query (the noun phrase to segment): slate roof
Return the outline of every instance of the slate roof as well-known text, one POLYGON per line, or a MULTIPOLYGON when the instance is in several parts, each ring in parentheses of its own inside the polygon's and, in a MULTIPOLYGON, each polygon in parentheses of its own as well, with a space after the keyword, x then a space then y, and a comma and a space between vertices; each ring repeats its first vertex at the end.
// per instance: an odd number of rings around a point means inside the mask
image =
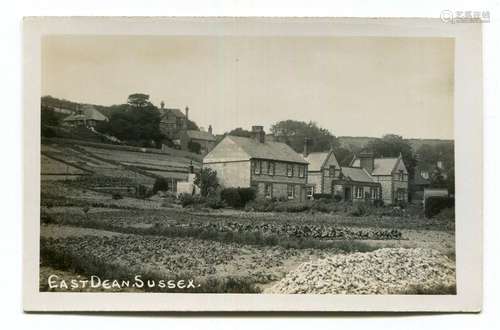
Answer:
MULTIPOLYGON (((233 142, 235 146, 239 147, 246 155, 250 159, 263 159, 298 163, 307 164, 307 162, 301 155, 297 153, 290 147, 284 143, 279 142, 267 141, 261 143, 252 138, 233 136, 228 135, 224 139, 228 139, 233 142)), ((209 157, 211 153, 215 153, 218 146, 221 145, 222 141, 206 156, 209 157)), ((230 153, 229 149, 227 153, 230 153)))
MULTIPOLYGON (((374 161, 374 169, 372 173, 370 174, 375 175, 391 175, 393 171, 397 164, 399 158, 395 157, 397 158, 375 158, 374 161)), ((355 158, 350 166, 354 167, 360 167, 360 162, 359 158, 355 158)))
POLYGON ((353 181, 361 182, 374 183, 378 183, 373 178, 365 169, 358 167, 341 167, 342 173, 343 175, 353 181))
POLYGON ((187 130, 186 133, 189 138, 197 140, 214 141, 216 141, 216 137, 208 132, 203 131, 191 130, 187 130))
MULTIPOLYGON (((333 152, 330 151, 326 152, 317 152, 309 153, 305 159, 309 164, 308 169, 308 171, 321 171, 322 168, 328 158, 328 156, 333 152)), ((333 154, 335 164, 333 164, 337 167, 339 167, 339 165, 334 155, 333 154)))
POLYGON ((72 121, 89 120, 102 121, 106 121, 109 119, 92 106, 88 105, 84 106, 83 106, 79 113, 76 113, 69 116, 63 119, 63 121, 72 121))

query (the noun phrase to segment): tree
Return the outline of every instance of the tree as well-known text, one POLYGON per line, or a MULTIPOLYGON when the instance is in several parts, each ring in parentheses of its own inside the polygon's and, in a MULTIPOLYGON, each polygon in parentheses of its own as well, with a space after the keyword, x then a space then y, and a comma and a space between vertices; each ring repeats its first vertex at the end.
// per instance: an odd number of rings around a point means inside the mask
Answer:
POLYGON ((217 172, 210 168, 203 168, 198 174, 197 172, 194 182, 195 186, 196 184, 200 189, 202 197, 206 197, 218 187, 217 172))
POLYGON ((127 102, 130 106, 134 107, 139 108, 147 107, 152 105, 150 101, 149 100, 149 95, 140 93, 135 93, 128 96, 127 102))
POLYGON ((151 141, 159 142, 163 137, 159 127, 160 121, 160 113, 152 104, 142 108, 127 106, 125 111, 113 111, 109 119, 109 123, 101 128, 99 129, 106 129, 108 134, 114 136, 123 141, 147 144, 151 141))
POLYGON ((236 128, 227 133, 227 135, 243 137, 248 137, 248 138, 253 136, 253 133, 250 131, 242 129, 244 128, 239 127, 237 128, 236 128))
POLYGON ((351 161, 354 157, 354 153, 350 150, 346 148, 342 147, 338 147, 334 149, 334 153, 336 158, 339 163, 340 166, 349 166, 351 161))
POLYGON ((291 120, 286 120, 275 123, 271 128, 271 131, 278 141, 284 142, 297 152, 302 152, 304 148, 304 142, 306 138, 309 140, 308 145, 308 152, 325 151, 339 146, 339 143, 334 135, 332 134, 326 129, 319 127, 315 122, 306 122, 291 120))
POLYGON ((415 168, 417 161, 411 145, 408 141, 402 138, 401 136, 393 134, 388 134, 379 139, 374 139, 370 141, 365 145, 364 149, 372 151, 374 153, 374 157, 397 157, 401 154, 406 167, 409 173, 410 178, 413 178, 415 168))

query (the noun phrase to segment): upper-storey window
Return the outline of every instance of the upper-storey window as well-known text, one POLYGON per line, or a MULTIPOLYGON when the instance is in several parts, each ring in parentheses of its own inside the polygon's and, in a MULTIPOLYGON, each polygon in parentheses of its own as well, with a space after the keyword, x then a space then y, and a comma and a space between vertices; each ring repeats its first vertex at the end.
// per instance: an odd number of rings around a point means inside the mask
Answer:
POLYGON ((291 164, 287 164, 287 176, 289 177, 293 177, 294 173, 294 166, 291 164))
POLYGON ((299 165, 298 170, 298 174, 300 178, 304 178, 305 176, 305 166, 299 165))
POLYGON ((329 168, 329 177, 333 178, 335 175, 335 165, 331 165, 329 168))
POLYGON ((253 162, 253 166, 254 174, 258 174, 257 175, 261 174, 261 172, 262 162, 259 160, 254 160, 253 162))
POLYGON ((274 175, 275 173, 275 163, 272 161, 268 161, 267 164, 267 174, 270 175, 274 175))

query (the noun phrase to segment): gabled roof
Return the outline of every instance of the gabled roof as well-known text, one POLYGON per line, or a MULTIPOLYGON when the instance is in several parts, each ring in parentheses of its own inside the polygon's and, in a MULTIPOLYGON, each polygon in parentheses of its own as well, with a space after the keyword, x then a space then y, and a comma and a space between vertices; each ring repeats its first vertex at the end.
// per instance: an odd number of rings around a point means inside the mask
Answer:
POLYGON ((189 138, 199 140, 212 141, 216 141, 216 140, 215 136, 209 133, 209 132, 193 130, 187 130, 186 133, 189 138))
POLYGON ((359 167, 341 167, 342 174, 346 177, 353 181, 371 183, 375 183, 378 181, 375 181, 371 175, 364 169, 359 167))
POLYGON ((336 167, 340 167, 332 151, 327 151, 329 152, 316 152, 310 153, 305 157, 304 157, 307 162, 309 163, 308 170, 309 171, 321 171, 321 170, 331 154, 334 158, 334 162, 336 167))
MULTIPOLYGON (((374 161, 374 169, 372 173, 370 174, 375 175, 391 175, 398 163, 399 159, 398 157, 394 158, 375 158, 374 161)), ((360 167, 360 160, 359 158, 355 158, 351 163, 352 168, 353 167, 360 167)))
POLYGON ((106 121, 109 119, 101 113, 91 105, 84 105, 80 111, 67 117, 62 120, 65 121, 72 121, 89 120, 102 121, 106 121))
POLYGON ((204 158, 204 163, 211 162, 219 162, 245 160, 256 159, 263 159, 288 162, 307 164, 307 161, 301 155, 297 153, 290 147, 284 143, 268 141, 261 143, 252 138, 233 136, 227 135, 204 158))

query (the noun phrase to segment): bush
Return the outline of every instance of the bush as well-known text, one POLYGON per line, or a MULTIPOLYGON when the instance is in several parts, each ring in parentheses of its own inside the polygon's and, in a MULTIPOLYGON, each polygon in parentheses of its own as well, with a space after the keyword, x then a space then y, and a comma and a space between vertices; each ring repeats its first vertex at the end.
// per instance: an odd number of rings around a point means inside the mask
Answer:
POLYGON ((251 188, 238 188, 238 192, 240 197, 240 201, 242 205, 243 206, 247 204, 249 202, 256 199, 256 191, 255 189, 250 187, 251 188))
POLYGON ((136 197, 144 199, 149 197, 152 195, 151 192, 145 185, 139 184, 136 191, 136 197))
POLYGON ((314 195, 313 193, 313 197, 316 201, 316 199, 332 199, 332 195, 330 194, 319 193, 315 193, 314 195))
POLYGON ((185 207, 194 204, 194 198, 191 194, 185 193, 183 193, 179 195, 179 199, 182 206, 183 207, 185 207))
POLYGON ((357 217, 366 215, 370 213, 370 207, 366 204, 368 203, 358 202, 360 203, 356 203, 350 213, 353 216, 357 217))
POLYGON ((123 199, 123 196, 119 193, 114 193, 113 192, 112 197, 114 200, 118 200, 123 199))
POLYGON ((272 212, 274 209, 275 203, 273 200, 265 199, 257 199, 247 203, 245 206, 245 211, 267 212, 272 212))
POLYGON ((433 197, 428 197, 425 202, 425 215, 427 218, 431 218, 436 215, 444 209, 449 208, 454 208, 454 198, 447 197, 441 196, 431 196, 433 197))
POLYGON ((453 221, 455 218, 455 208, 453 207, 449 208, 442 209, 438 214, 437 213, 434 217, 435 219, 442 220, 449 220, 453 221))
POLYGON ((157 178, 154 183, 152 191, 153 191, 153 194, 155 194, 159 191, 167 191, 169 190, 169 186, 168 181, 166 178, 157 178))
POLYGON ((334 195, 333 200, 336 202, 340 202, 342 200, 342 196, 340 195, 334 195))
POLYGON ((306 211, 310 209, 310 204, 305 202, 289 201, 285 202, 280 202, 275 205, 274 210, 274 211, 279 212, 287 212, 294 213, 306 211))
POLYGON ((256 196, 256 192, 254 188, 241 188, 226 188, 221 191, 221 199, 228 205, 234 208, 238 208, 243 207, 249 202, 255 200, 256 196))
POLYGON ((338 205, 335 204, 332 199, 328 199, 322 198, 323 199, 315 200, 313 202, 311 208, 313 211, 324 212, 324 213, 337 212, 338 210, 338 205))
POLYGON ((376 207, 383 207, 384 205, 384 201, 382 199, 378 199, 373 201, 373 205, 376 207))
POLYGON ((223 201, 217 198, 209 198, 206 203, 207 206, 212 209, 220 209, 224 207, 225 205, 223 201))
POLYGON ((226 188, 221 191, 221 199, 228 205, 234 208, 238 208, 242 206, 243 206, 242 203, 238 189, 239 188, 226 188))

